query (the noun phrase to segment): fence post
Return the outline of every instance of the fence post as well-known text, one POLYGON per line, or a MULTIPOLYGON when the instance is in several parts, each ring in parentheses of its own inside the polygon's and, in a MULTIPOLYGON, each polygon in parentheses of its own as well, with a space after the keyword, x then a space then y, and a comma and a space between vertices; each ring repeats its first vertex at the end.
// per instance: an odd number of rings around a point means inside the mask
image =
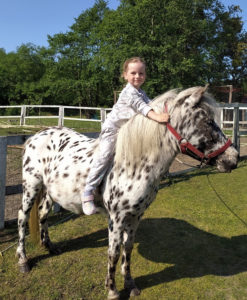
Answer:
POLYGON ((233 117, 233 143, 238 152, 240 151, 240 144, 239 127, 239 106, 235 107, 234 106, 233 117))
POLYGON ((20 126, 25 125, 26 110, 26 106, 24 104, 21 108, 20 124, 20 126))
POLYGON ((0 137, 0 230, 5 228, 4 227, 5 209, 5 195, 6 177, 6 171, 7 151, 7 137, 0 137))
POLYGON ((103 108, 100 109, 101 121, 101 129, 103 124, 105 122, 106 116, 106 110, 103 108))
POLYGON ((224 127, 224 107, 221 107, 220 110, 220 128, 223 129, 224 127))
POLYGON ((59 108, 59 115, 58 126, 62 127, 64 124, 64 108, 65 107, 61 106, 59 108))

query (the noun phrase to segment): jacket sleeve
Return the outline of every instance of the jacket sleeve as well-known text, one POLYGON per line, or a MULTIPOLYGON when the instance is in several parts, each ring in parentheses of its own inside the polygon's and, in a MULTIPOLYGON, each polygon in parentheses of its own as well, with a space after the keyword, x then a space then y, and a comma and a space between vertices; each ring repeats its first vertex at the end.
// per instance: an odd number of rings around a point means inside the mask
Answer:
POLYGON ((150 102, 150 99, 145 95, 147 94, 139 92, 136 90, 132 90, 128 98, 129 105, 137 112, 142 114, 145 116, 147 115, 150 110, 152 110, 152 108, 146 103, 150 102))

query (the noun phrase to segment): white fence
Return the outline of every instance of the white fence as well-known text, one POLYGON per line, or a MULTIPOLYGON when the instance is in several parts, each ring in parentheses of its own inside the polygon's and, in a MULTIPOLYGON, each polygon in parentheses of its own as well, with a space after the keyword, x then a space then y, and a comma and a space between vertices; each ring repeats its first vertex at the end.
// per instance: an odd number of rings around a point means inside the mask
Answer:
MULTIPOLYGON (((69 119, 81 121, 92 121, 99 122, 103 123, 105 119, 107 110, 108 112, 111 109, 99 108, 80 107, 62 106, 13 106, 21 109, 21 114, 16 116, 0 116, 0 118, 20 118, 20 124, 25 126, 25 120, 28 118, 47 118, 47 116, 33 116, 31 117, 26 115, 26 107, 54 108, 58 109, 58 116, 52 116, 52 118, 58 118, 58 125, 63 126, 64 120, 69 119), (64 110, 69 109, 100 110, 100 117, 98 120, 81 118, 76 119, 74 118, 64 118, 64 110)), ((232 136, 232 141, 236 149, 240 150, 240 135, 247 134, 247 104, 232 103, 234 104, 221 104, 221 128, 226 129, 232 133, 228 134, 232 136)), ((0 137, 0 229, 4 229, 5 211, 5 196, 9 195, 22 193, 22 189, 21 185, 9 186, 6 187, 7 147, 10 145, 19 145, 24 143, 29 136, 19 135, 21 136, 4 136, 0 137)), ((97 136, 97 133, 91 133, 90 136, 95 137, 97 136)), ((3 108, 11 108, 6 106, 0 106, 0 111, 2 107, 3 108)))
POLYGON ((111 111, 111 108, 84 107, 76 106, 66 106, 46 105, 18 105, 14 106, 0 106, 0 119, 19 119, 20 126, 26 125, 26 120, 31 119, 58 119, 58 126, 63 126, 65 120, 81 121, 100 122, 102 125, 104 122, 106 117, 107 111, 111 111), (66 111, 67 113, 72 110, 78 110, 81 117, 81 113, 83 111, 91 112, 89 111, 98 111, 100 116, 98 119, 92 118, 88 119, 82 117, 78 118, 66 117, 66 111), (54 114, 46 116, 47 115, 43 115, 30 116, 27 111, 34 108, 43 109, 50 109, 55 110, 54 114), (16 109, 20 111, 20 115, 1 115, 1 110, 5 109, 16 109))
MULTIPOLYGON (((0 119, 8 119, 6 120, 15 119, 19 119, 20 126, 25 126, 28 119, 58 119, 57 126, 63 126, 65 120, 82 121, 99 122, 103 124, 106 118, 107 112, 111 111, 111 108, 86 107, 76 106, 67 106, 45 105, 18 105, 16 106, 0 106, 0 119), (51 115, 29 115, 28 111, 31 109, 38 109, 53 109, 56 111, 51 115), (81 117, 81 111, 88 111, 86 112, 94 111, 99 112, 99 118, 86 118, 81 117), (2 115, 1 112, 5 109, 19 109, 20 113, 19 115, 2 115), (66 112, 68 115, 70 110, 79 110, 80 118, 72 117, 66 117, 66 112)), ((221 129, 233 129, 234 123, 235 122, 234 115, 237 119, 239 124, 240 131, 244 130, 247 134, 247 104, 234 103, 230 104, 220 104, 221 112, 221 129), (237 109, 238 114, 233 112, 237 109), (244 128, 246 124, 246 129, 244 128)))
POLYGON ((227 134, 233 137, 232 138, 233 143, 238 151, 240 150, 240 136, 244 136, 247 135, 247 104, 239 103, 233 103, 231 104, 222 104, 220 105, 221 111, 221 119, 220 121, 221 129, 231 131, 231 134, 227 134))

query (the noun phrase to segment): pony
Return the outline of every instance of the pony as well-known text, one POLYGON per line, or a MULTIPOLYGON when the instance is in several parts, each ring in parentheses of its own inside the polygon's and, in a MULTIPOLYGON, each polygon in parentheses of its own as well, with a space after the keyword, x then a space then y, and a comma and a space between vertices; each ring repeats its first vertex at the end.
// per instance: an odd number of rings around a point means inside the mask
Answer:
MULTIPOLYGON (((183 90, 175 89, 167 92, 152 101, 151 106, 157 113, 167 109, 170 115, 170 123, 166 125, 155 122, 139 114, 131 118, 119 131, 114 157, 96 193, 96 199, 105 209, 108 219, 108 234, 109 238, 107 275, 105 283, 108 290, 108 299, 118 299, 119 295, 115 282, 115 270, 122 249, 121 273, 124 277, 124 287, 129 290, 131 296, 136 296, 140 294, 140 289, 136 286, 131 274, 130 261, 136 230, 144 212, 154 200, 158 191, 160 179, 167 173, 172 162, 176 156, 181 150, 187 154, 192 155, 203 163, 215 165, 220 172, 228 172, 237 167, 238 159, 238 153, 232 144, 223 133, 217 124, 217 103, 204 87, 194 87, 183 90)), ((50 240, 48 232, 47 216, 53 202, 57 202, 60 206, 77 214, 82 214, 81 201, 86 178, 94 159, 97 157, 99 139, 91 139, 70 129, 63 127, 50 127, 29 138, 25 144, 23 158, 23 192, 22 205, 18 212, 18 231, 19 239, 17 249, 18 264, 21 272, 29 272, 28 260, 25 251, 25 230, 30 211, 39 196, 38 211, 41 244, 47 248, 51 253, 56 253, 56 248, 50 240)))

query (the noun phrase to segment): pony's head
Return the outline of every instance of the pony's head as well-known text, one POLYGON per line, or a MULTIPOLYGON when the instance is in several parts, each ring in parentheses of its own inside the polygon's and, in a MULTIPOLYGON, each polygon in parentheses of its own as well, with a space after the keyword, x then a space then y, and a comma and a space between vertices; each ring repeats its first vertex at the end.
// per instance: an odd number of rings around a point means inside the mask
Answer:
MULTIPOLYGON (((213 98, 206 92, 206 88, 200 87, 194 87, 178 93, 171 108, 171 123, 172 125, 183 139, 190 144, 193 145, 192 150, 188 150, 187 154, 197 159, 216 166, 220 172, 229 172, 237 166, 238 158, 239 154, 221 130, 218 124, 219 124, 220 111, 219 107, 213 98), (194 146, 199 152, 199 157, 193 150, 194 146)), ((181 145, 184 141, 180 141, 181 145)))

